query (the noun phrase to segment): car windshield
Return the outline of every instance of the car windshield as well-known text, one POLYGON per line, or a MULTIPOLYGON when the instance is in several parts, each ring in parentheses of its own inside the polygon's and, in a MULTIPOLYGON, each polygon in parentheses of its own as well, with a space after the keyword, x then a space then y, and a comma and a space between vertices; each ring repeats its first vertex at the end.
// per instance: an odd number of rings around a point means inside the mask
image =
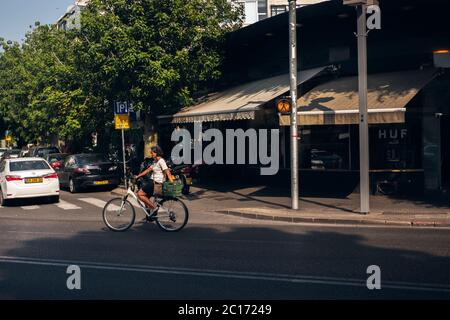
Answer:
POLYGON ((54 162, 63 160, 66 156, 65 154, 56 154, 54 155, 49 155, 48 157, 48 161, 50 162, 54 162))
POLYGON ((88 154, 86 155, 78 156, 76 161, 82 165, 84 165, 102 162, 110 162, 110 160, 105 156, 107 155, 99 154, 88 154))
POLYGON ((57 153, 60 151, 55 147, 53 148, 46 148, 38 149, 37 154, 37 155, 41 157, 47 154, 52 153, 57 153))
POLYGON ((10 170, 11 172, 18 171, 37 170, 50 169, 46 162, 37 160, 32 160, 28 161, 24 161, 10 162, 10 170))

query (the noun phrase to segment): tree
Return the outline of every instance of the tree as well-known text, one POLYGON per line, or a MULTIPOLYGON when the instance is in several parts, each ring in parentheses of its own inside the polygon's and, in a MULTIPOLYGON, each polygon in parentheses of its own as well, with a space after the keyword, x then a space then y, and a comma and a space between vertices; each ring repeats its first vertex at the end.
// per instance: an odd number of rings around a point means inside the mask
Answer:
POLYGON ((235 9, 225 0, 92 0, 83 14, 81 21, 82 26, 78 51, 78 64, 89 78, 90 88, 97 96, 103 96, 106 101, 126 99, 133 101, 135 108, 145 110, 147 114, 147 126, 156 124, 155 117, 163 113, 175 112, 182 107, 192 103, 192 94, 207 87, 220 76, 219 68, 222 62, 222 44, 226 33, 242 26, 241 9, 235 9))
POLYGON ((63 139, 75 142, 81 147, 89 145, 92 132, 97 132, 105 145, 108 139, 102 139, 113 124, 112 101, 123 99, 133 101, 135 109, 145 110, 150 124, 160 113, 173 112, 192 103, 192 94, 207 87, 220 77, 219 67, 222 61, 222 44, 226 33, 242 26, 241 9, 235 9, 225 0, 92 0, 82 14, 80 30, 63 31, 51 26, 35 24, 35 29, 28 33, 23 44, 8 44, 3 39, 0 43, 4 50, 0 55, 0 113, 6 126, 26 142, 37 142, 55 134, 63 139))
POLYGON ((74 35, 46 26, 39 26, 27 35, 25 41, 21 46, 17 43, 10 45, 3 41, 1 44, 4 50, 0 57, 0 112, 6 124, 14 133, 25 141, 30 142, 44 141, 52 135, 58 135, 63 138, 76 138, 81 139, 85 133, 91 129, 92 116, 89 112, 87 104, 87 97, 81 89, 82 76, 75 69, 73 43, 74 35))

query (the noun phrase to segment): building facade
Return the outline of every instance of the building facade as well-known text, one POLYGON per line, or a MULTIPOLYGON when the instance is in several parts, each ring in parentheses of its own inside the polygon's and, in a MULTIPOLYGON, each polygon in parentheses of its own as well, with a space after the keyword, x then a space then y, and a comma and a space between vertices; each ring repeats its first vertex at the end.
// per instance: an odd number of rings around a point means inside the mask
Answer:
POLYGON ((56 23, 57 28, 62 30, 79 29, 81 26, 81 12, 88 4, 89 0, 76 0, 74 4, 69 6, 63 16, 58 19, 56 23))
MULTIPOLYGON (((418 0, 381 2, 382 18, 382 30, 370 31, 368 39, 368 99, 370 134, 370 171, 372 191, 387 194, 437 193, 450 191, 450 43, 450 30, 446 24, 446 15, 450 10, 450 2, 438 0, 430 0, 429 6, 418 0)), ((297 102, 298 106, 300 177, 302 188, 311 187, 323 194, 325 190, 333 188, 344 195, 357 189, 359 178, 358 82, 357 43, 354 33, 356 28, 356 16, 354 8, 343 6, 342 1, 336 0, 297 9, 298 31, 299 98, 297 102)), ((232 32, 228 37, 222 89, 218 88, 218 94, 206 101, 161 120, 168 121, 176 126, 190 128, 194 122, 202 122, 205 128, 212 127, 224 130, 231 128, 280 129, 280 171, 275 180, 289 186, 290 170, 289 126, 290 117, 276 109, 276 100, 289 95, 288 15, 280 15, 232 32)), ((242 166, 247 178, 259 175, 249 166, 242 166)), ((216 171, 230 177, 227 166, 221 166, 216 171)), ((271 177, 260 177, 267 182, 271 177)), ((231 172, 243 173, 233 168, 231 172)))
MULTIPOLYGON (((234 4, 241 5, 244 9, 245 18, 244 21, 244 25, 249 25, 265 19, 288 11, 288 0, 228 0, 234 4)), ((297 7, 320 3, 329 0, 297 0, 297 7)))

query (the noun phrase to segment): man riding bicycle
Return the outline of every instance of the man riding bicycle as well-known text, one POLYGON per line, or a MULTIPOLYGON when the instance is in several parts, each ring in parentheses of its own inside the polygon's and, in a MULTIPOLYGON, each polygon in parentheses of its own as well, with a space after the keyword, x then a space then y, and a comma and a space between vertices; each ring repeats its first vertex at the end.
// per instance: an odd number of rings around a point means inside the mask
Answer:
POLYGON ((162 194, 162 186, 164 182, 166 177, 172 184, 174 180, 166 163, 163 157, 163 152, 159 146, 155 146, 151 148, 151 156, 154 160, 153 164, 144 170, 138 175, 133 178, 138 179, 146 176, 151 173, 149 180, 145 181, 143 186, 137 194, 138 198, 144 203, 151 212, 157 211, 158 206, 149 199, 155 194, 162 194))

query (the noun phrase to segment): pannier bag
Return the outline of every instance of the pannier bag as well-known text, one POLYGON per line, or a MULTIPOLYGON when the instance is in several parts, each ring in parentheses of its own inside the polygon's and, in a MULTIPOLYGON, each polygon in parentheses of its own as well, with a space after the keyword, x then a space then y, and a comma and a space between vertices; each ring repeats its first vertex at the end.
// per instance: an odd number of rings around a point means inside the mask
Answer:
POLYGON ((166 180, 163 184, 163 188, 162 192, 164 196, 176 197, 180 197, 182 194, 183 183, 179 180, 176 180, 172 183, 166 180))

